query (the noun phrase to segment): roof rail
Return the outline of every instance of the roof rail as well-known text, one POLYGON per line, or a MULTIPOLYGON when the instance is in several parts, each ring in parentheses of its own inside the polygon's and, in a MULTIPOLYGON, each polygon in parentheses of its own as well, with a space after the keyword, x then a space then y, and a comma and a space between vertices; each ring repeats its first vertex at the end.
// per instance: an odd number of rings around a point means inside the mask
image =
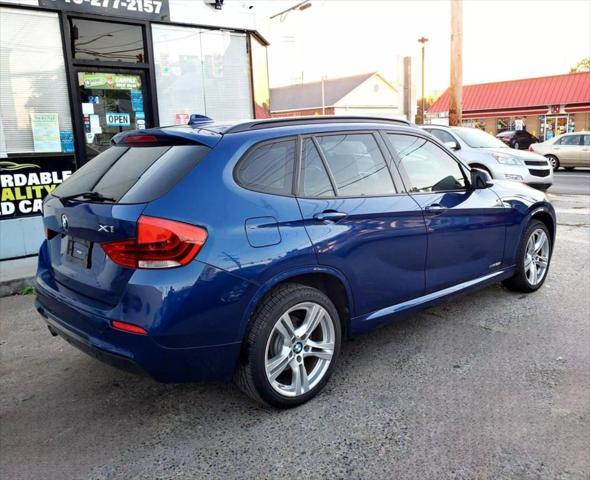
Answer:
POLYGON ((276 118, 260 120, 256 120, 240 123, 233 126, 224 131, 225 134, 285 126, 328 123, 390 123, 407 126, 412 125, 407 120, 387 118, 383 117, 350 116, 326 115, 324 116, 310 116, 290 117, 276 118))

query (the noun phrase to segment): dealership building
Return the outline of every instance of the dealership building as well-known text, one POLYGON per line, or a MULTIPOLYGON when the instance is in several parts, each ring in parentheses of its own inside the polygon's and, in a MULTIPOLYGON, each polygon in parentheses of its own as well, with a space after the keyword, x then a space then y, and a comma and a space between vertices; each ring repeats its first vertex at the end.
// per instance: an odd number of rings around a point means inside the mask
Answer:
MULTIPOLYGON (((524 128, 542 141, 562 133, 586 130, 590 130, 590 72, 585 72, 534 78, 470 85, 463 86, 463 125, 480 128, 494 135, 502 130, 524 128)), ((447 89, 428 110, 426 116, 427 123, 448 125, 449 93, 447 89)))
POLYGON ((222 120, 269 117, 269 98, 266 41, 257 30, 252 4, 206 0, 0 0, 0 176, 2 191, 0 206, 0 260, 36 254, 43 237, 41 214, 43 197, 77 168, 107 148, 113 135, 125 130, 186 123, 191 112, 222 120))

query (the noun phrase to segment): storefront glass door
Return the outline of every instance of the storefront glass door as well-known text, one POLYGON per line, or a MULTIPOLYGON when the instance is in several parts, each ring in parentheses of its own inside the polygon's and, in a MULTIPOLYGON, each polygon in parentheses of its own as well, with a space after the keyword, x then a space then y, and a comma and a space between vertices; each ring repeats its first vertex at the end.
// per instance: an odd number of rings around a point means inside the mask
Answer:
POLYGON ((545 141, 554 137, 568 132, 568 115, 562 115, 560 116, 546 116, 544 120, 541 124, 542 132, 541 138, 545 141))
POLYGON ((98 71, 94 70, 78 71, 78 82, 86 149, 86 161, 90 160, 110 146, 110 142, 113 136, 122 131, 147 128, 150 126, 150 119, 146 117, 147 109, 145 105, 145 78, 143 72, 98 71))

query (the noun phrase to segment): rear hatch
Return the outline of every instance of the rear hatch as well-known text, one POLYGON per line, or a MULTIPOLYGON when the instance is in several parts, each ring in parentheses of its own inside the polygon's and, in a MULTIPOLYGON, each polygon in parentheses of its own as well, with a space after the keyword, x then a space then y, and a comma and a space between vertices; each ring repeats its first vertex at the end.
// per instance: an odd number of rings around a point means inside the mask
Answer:
POLYGON ((211 147, 184 139, 158 138, 154 136, 143 135, 134 137, 128 135, 128 140, 110 148, 82 167, 56 189, 47 199, 44 206, 44 222, 46 230, 49 259, 55 281, 79 294, 109 305, 117 304, 135 268, 116 263, 105 253, 104 246, 136 237, 139 219, 146 206, 166 193, 202 159, 209 153, 211 147))

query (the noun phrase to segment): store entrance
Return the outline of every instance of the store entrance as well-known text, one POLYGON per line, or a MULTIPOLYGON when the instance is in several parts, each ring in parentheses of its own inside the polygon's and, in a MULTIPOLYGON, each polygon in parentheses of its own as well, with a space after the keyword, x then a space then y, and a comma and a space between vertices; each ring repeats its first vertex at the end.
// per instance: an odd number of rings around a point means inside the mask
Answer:
POLYGON ((77 75, 83 127, 85 139, 86 161, 90 160, 109 147, 112 137, 123 131, 150 127, 151 120, 147 114, 149 110, 145 107, 146 83, 143 71, 132 71, 88 69, 78 71, 77 75))
POLYGON ((567 132, 568 130, 568 115, 561 115, 559 116, 546 116, 544 120, 541 125, 541 137, 544 141, 567 132))

